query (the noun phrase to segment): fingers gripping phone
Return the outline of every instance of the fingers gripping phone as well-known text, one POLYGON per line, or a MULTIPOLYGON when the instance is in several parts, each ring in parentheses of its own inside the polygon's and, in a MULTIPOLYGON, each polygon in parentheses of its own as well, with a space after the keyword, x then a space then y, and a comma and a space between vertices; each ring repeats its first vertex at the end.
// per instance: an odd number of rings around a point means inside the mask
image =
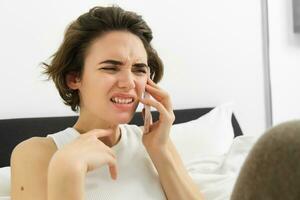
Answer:
MULTIPOLYGON (((151 109, 149 105, 145 105, 144 103, 144 134, 147 134, 149 131, 151 123, 152 125, 152 120, 151 109)), ((150 94, 146 91, 145 90, 143 97, 144 98, 150 98, 150 94)), ((148 68, 147 73, 148 78, 150 78, 150 71, 148 68)))

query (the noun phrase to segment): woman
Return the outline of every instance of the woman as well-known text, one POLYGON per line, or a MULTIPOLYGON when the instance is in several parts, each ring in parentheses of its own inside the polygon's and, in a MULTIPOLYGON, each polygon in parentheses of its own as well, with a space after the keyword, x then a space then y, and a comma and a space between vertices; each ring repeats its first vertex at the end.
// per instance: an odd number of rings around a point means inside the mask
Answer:
POLYGON ((54 56, 50 64, 45 64, 45 72, 54 82, 65 104, 71 107, 73 111, 79 111, 79 117, 74 126, 57 133, 49 135, 45 138, 34 137, 21 143, 14 149, 11 160, 12 180, 12 200, 32 200, 85 199, 89 200, 104 199, 202 199, 201 193, 188 174, 169 136, 170 129, 175 119, 169 95, 156 84, 162 77, 163 71, 162 62, 151 45, 152 31, 140 16, 132 12, 125 11, 118 7, 112 7, 96 7, 82 15, 67 28, 63 42, 54 56), (160 114, 159 120, 152 124, 148 133, 143 134, 143 128, 127 124, 132 118, 139 103, 156 108, 160 114), (143 99, 141 94, 146 90, 154 99, 143 99), (153 80, 149 79, 148 72, 153 80))

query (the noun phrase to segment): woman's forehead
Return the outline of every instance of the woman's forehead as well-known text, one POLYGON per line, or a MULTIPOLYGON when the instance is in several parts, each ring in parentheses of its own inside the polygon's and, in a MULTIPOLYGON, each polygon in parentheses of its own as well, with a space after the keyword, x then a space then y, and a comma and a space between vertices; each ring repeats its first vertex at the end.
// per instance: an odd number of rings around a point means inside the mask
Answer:
POLYGON ((99 56, 99 59, 102 61, 109 60, 113 60, 121 62, 124 64, 133 62, 138 63, 148 62, 147 61, 147 57, 141 56, 140 56, 137 54, 128 54, 124 52, 118 53, 119 52, 114 52, 110 54, 106 54, 99 56))
POLYGON ((99 38, 93 42, 89 50, 89 53, 102 59, 117 59, 124 62, 132 61, 139 62, 143 62, 147 61, 147 55, 146 51, 142 42, 138 37, 131 33, 124 32, 115 32, 109 33, 99 38))

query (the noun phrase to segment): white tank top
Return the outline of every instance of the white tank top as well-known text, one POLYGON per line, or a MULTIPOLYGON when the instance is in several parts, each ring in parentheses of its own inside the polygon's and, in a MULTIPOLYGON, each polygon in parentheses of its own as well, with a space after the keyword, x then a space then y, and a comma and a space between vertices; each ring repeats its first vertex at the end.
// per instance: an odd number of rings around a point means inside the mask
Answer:
MULTIPOLYGON (((93 171, 87 173, 85 181, 85 200, 116 200, 131 199, 154 200, 165 200, 166 198, 160 182, 158 174, 147 152, 142 143, 142 130, 136 125, 120 124, 119 126, 121 131, 121 138, 117 144, 112 147, 116 154, 118 175, 117 180, 112 180, 110 176, 109 169, 107 165, 93 171)), ((58 149, 61 149, 65 144, 69 143, 78 137, 80 134, 75 128, 70 127, 64 130, 47 136, 53 138, 54 141, 58 149)))

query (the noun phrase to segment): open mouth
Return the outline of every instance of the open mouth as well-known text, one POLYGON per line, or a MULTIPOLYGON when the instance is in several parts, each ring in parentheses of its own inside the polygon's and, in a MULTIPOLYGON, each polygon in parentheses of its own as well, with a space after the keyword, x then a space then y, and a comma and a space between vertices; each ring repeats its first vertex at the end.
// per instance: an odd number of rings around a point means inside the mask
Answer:
POLYGON ((134 99, 132 98, 126 98, 114 97, 109 100, 115 104, 130 104, 134 102, 134 99))

